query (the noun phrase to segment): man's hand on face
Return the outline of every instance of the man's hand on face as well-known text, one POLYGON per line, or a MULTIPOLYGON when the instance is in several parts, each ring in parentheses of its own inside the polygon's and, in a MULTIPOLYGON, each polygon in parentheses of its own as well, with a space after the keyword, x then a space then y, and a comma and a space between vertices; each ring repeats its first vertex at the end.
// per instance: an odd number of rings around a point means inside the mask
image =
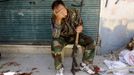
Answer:
POLYGON ((76 27, 76 31, 77 33, 81 33, 83 31, 83 27, 84 26, 80 25, 76 27))
POLYGON ((65 16, 63 12, 64 10, 63 9, 57 12, 54 12, 55 15, 57 20, 62 20, 64 17, 65 16))
POLYGON ((66 17, 67 13, 66 9, 64 9, 66 8, 62 6, 58 6, 60 7, 54 10, 54 14, 56 17, 56 23, 59 24, 60 24, 62 19, 66 17))

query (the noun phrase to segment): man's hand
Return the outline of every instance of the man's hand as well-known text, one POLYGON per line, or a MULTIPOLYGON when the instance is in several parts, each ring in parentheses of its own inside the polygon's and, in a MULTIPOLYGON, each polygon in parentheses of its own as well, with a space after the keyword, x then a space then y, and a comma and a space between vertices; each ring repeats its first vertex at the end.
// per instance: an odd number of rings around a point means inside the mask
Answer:
POLYGON ((60 9, 62 10, 54 11, 54 15, 56 16, 56 22, 57 24, 61 24, 61 20, 64 18, 65 18, 66 14, 67 16, 65 9, 60 9))
POLYGON ((56 19, 60 19, 64 18, 65 14, 64 16, 64 10, 62 9, 58 11, 54 11, 54 13, 56 17, 56 19))
POLYGON ((81 33, 83 31, 83 27, 84 26, 80 25, 76 27, 76 31, 77 33, 81 33))

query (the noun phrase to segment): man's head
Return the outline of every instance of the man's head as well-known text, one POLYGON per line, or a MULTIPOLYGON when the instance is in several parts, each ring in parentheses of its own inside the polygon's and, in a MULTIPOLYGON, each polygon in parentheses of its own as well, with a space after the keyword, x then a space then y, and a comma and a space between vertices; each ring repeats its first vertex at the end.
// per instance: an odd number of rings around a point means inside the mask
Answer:
POLYGON ((132 50, 134 50, 134 39, 132 39, 127 45, 127 49, 132 50))
POLYGON ((58 0, 54 1, 52 5, 52 8, 54 15, 57 15, 55 16, 60 17, 65 18, 67 14, 67 10, 65 6, 65 5, 62 0, 58 0))

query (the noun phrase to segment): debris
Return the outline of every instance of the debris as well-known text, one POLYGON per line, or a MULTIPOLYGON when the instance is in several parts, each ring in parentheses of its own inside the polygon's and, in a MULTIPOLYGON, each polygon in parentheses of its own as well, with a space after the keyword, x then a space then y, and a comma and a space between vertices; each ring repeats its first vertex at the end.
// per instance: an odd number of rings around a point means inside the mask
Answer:
POLYGON ((35 72, 40 72, 35 70, 37 70, 37 68, 32 68, 31 72, 19 72, 22 70, 19 70, 15 72, 8 72, 11 70, 4 71, 0 73, 0 75, 32 75, 34 71, 35 72))
POLYGON ((8 62, 2 65, 13 66, 11 65, 15 66, 19 66, 21 64, 17 64, 19 63, 12 61, 14 62, 8 62))
POLYGON ((15 75, 32 75, 32 72, 28 73, 19 73, 15 75))
POLYGON ((108 60, 104 60, 104 62, 107 66, 109 69, 119 68, 124 67, 128 66, 127 65, 119 61, 114 61, 108 60))
POLYGON ((23 73, 11 72, 8 72, 4 73, 0 73, 0 75, 32 75, 32 72, 28 73, 23 73))
POLYGON ((132 66, 134 66, 134 39, 133 37, 127 45, 125 50, 124 48, 120 53, 119 56, 119 60, 122 62, 126 63, 132 66))
MULTIPOLYGON (((105 69, 99 73, 103 74, 101 75, 107 75, 111 73, 116 72, 120 70, 129 69, 134 69, 134 66, 128 66, 126 67, 113 69, 107 69, 109 70, 105 69)), ((133 73, 132 70, 131 73, 133 73)))
POLYGON ((21 65, 16 62, 7 62, 7 63, 0 65, 0 68, 3 68, 5 66, 13 66, 11 65, 15 66, 19 66, 21 65))
MULTIPOLYGON (((134 66, 134 48, 133 50, 129 50, 127 49, 122 51, 121 51, 119 55, 119 60, 124 63, 125 63, 131 66, 134 66)), ((128 70, 131 72, 134 72, 134 68, 128 70)))
POLYGON ((7 72, 5 73, 0 73, 0 75, 16 75, 16 72, 7 72))
POLYGON ((130 51, 128 50, 124 50, 120 52, 122 53, 119 54, 119 59, 120 61, 128 64, 132 66, 134 66, 134 50, 130 51))
POLYGON ((32 72, 34 70, 37 70, 37 68, 32 68, 32 72))
POLYGON ((40 72, 36 70, 38 69, 37 68, 32 68, 32 71, 36 72, 40 72))
POLYGON ((6 70, 4 71, 0 72, 2 73, 11 72, 9 71, 11 70, 6 70))
POLYGON ((118 70, 112 71, 114 75, 127 75, 129 71, 127 70, 129 69, 120 69, 118 68, 124 68, 128 66, 120 61, 114 61, 108 60, 104 60, 104 62, 107 66, 109 69, 118 69, 120 70, 118 70))
POLYGON ((114 60, 112 61, 117 60, 117 58, 114 52, 112 51, 111 50, 110 56, 110 60, 114 60))
POLYGON ((96 65, 94 65, 94 70, 95 74, 98 74, 101 70, 99 69, 101 68, 96 65))
POLYGON ((0 64, 0 69, 4 67, 5 66, 13 66, 11 65, 15 66, 19 66, 21 65, 16 62, 8 62, 6 63, 5 63, 1 65, 0 64))

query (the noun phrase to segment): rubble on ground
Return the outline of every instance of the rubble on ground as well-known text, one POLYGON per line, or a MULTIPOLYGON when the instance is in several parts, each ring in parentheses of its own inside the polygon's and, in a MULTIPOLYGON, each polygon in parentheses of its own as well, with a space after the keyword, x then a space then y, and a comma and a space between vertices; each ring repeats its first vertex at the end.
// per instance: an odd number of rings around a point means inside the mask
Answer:
MULTIPOLYGON (((36 70, 38 69, 36 68, 32 68, 31 72, 19 72, 21 71, 12 72, 9 70, 4 71, 0 72, 0 75, 32 75, 35 70, 36 70)), ((19 66, 21 65, 16 62, 12 61, 13 62, 8 62, 1 65, 0 68, 0 69, 6 66, 19 66)), ((35 71, 37 72, 39 71, 35 71)))
POLYGON ((105 73, 103 73, 103 75, 107 75, 108 74, 104 74, 107 72, 112 72, 113 74, 114 75, 126 75, 130 72, 133 72, 134 74, 134 38, 132 39, 131 40, 125 47, 121 48, 117 51, 113 52, 110 52, 112 53, 106 56, 109 56, 109 59, 104 60, 104 62, 108 68, 110 70, 105 70, 105 73))

